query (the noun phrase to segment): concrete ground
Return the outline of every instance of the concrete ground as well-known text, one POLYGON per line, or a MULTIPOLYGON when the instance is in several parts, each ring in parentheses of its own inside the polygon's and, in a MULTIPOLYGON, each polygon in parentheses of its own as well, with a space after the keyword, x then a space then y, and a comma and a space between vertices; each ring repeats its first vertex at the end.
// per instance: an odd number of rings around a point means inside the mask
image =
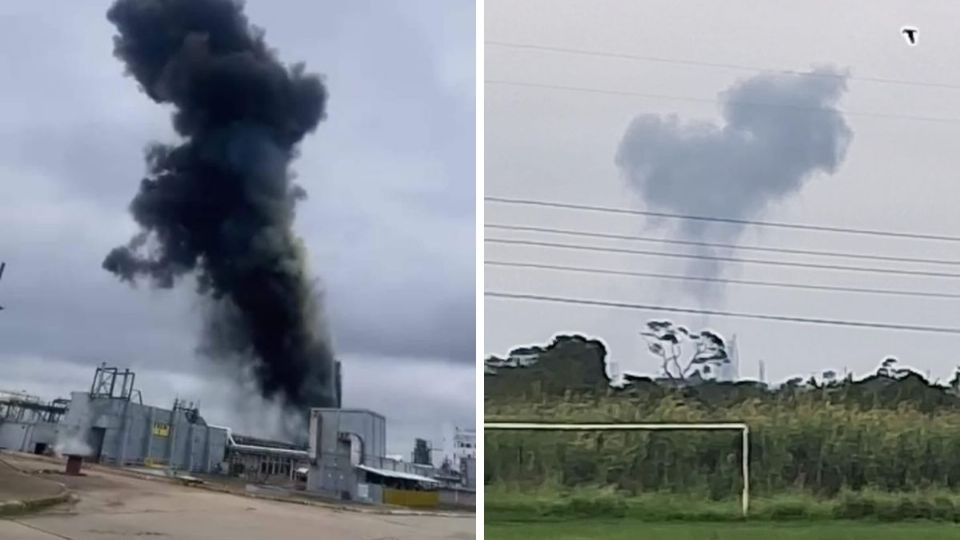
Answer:
POLYGON ((0 503, 17 500, 22 501, 38 499, 54 496, 62 493, 62 487, 50 479, 23 474, 23 473, 0 460, 0 503))
MULTIPOLYGON (((182 540, 257 540, 281 537, 285 540, 314 539, 399 540, 466 540, 475 538, 475 517, 446 517, 415 515, 390 515, 366 512, 347 511, 297 504, 264 500, 188 487, 164 481, 132 477, 101 467, 87 467, 83 477, 71 477, 49 472, 43 476, 66 485, 78 496, 76 501, 37 514, 6 520, 0 519, 0 538, 8 540, 113 540, 152 537, 182 540)), ((19 469, 59 469, 54 462, 18 458, 13 462, 19 469)), ((8 454, 3 460, 11 461, 8 454)))

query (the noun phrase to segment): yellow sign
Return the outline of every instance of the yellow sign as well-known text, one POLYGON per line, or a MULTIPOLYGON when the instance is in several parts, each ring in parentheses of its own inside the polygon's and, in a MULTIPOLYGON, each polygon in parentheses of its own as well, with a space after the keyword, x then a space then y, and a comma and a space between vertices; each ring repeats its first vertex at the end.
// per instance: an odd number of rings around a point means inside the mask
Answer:
POLYGON ((166 464, 165 460, 157 458, 147 457, 144 461, 144 465, 148 467, 155 468, 162 467, 166 464))
POLYGON ((434 508, 438 506, 439 500, 439 493, 436 491, 413 491, 385 488, 383 490, 383 503, 385 504, 412 507, 429 508, 434 508))
POLYGON ((169 424, 157 422, 153 424, 153 435, 160 437, 165 437, 169 436, 170 427, 169 424))

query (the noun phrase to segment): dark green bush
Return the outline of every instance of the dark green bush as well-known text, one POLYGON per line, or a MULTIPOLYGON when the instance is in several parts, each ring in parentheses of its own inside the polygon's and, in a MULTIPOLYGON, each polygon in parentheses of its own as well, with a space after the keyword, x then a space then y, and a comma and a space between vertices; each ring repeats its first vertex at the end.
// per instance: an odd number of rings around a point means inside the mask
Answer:
POLYGON ((623 497, 610 494, 596 494, 591 496, 575 496, 564 498, 554 502, 546 504, 543 508, 543 515, 555 518, 623 518, 627 512, 627 504, 623 497))
POLYGON ((808 505, 798 502, 787 502, 773 506, 770 513, 770 517, 775 520, 798 520, 808 517, 809 511, 808 505))
POLYGON ((937 496, 932 500, 931 519, 942 521, 954 521, 958 517, 955 506, 952 500, 943 496, 937 496))
POLYGON ((871 497, 859 493, 857 494, 847 494, 842 496, 834 511, 834 516, 839 519, 862 519, 877 516, 877 502, 871 497))

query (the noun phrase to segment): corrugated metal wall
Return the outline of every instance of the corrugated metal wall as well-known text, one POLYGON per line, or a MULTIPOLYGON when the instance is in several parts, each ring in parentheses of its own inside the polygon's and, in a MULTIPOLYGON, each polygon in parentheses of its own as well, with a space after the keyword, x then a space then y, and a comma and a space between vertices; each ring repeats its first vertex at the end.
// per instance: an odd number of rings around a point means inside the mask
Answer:
POLYGON ((71 405, 63 421, 66 430, 83 434, 87 443, 102 462, 129 465, 171 466, 176 469, 197 472, 216 472, 223 464, 226 446, 226 429, 191 423, 183 411, 175 411, 143 405, 125 399, 93 398, 86 392, 74 392, 71 405))

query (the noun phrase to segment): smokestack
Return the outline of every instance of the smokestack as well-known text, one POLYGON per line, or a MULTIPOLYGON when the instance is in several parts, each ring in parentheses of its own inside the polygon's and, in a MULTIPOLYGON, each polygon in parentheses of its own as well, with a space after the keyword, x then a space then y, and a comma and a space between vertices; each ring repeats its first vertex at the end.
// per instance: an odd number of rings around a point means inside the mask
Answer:
POLYGON ((341 365, 342 365, 340 361, 336 361, 335 364, 336 391, 337 400, 336 407, 338 408, 342 408, 342 374, 341 365))
MULTIPOLYGON (((674 116, 640 115, 631 122, 619 146, 615 161, 626 179, 649 209, 674 213, 750 220, 765 212, 770 205, 799 191, 816 172, 831 174, 837 171, 844 158, 853 134, 836 105, 846 88, 847 73, 828 68, 819 68, 803 74, 763 74, 737 83, 720 95, 723 123, 719 126, 704 122, 683 124, 674 116)), ((676 227, 680 236, 693 240, 735 243, 743 229, 743 225, 686 220, 676 227)), ((723 270, 719 263, 698 260, 690 270, 692 275, 718 277, 723 270)), ((715 285, 699 282, 692 291, 699 294, 716 293, 715 285)), ((703 255, 729 255, 701 246, 694 251, 703 255)))
MULTIPOLYGON (((4 262, 0 262, 0 279, 2 279, 2 276, 5 269, 6 263, 4 262)), ((1 305, 0 307, 0 311, 4 309, 1 305)))
POLYGON ((196 278, 198 294, 210 301, 200 352, 217 362, 237 362, 255 378, 262 396, 301 414, 309 407, 328 407, 337 404, 333 355, 322 322, 320 299, 307 269, 304 244, 293 232, 295 205, 306 193, 291 181, 290 164, 296 156, 298 143, 325 117, 327 90, 319 76, 307 72, 302 64, 284 66, 264 42, 264 32, 250 26, 238 0, 117 0, 106 15, 118 30, 114 52, 150 100, 173 107, 173 126, 181 139, 169 144, 153 143, 146 151, 147 174, 129 208, 141 231, 128 244, 110 251, 102 266, 128 283, 144 277, 158 287, 169 288, 188 273, 196 278))

